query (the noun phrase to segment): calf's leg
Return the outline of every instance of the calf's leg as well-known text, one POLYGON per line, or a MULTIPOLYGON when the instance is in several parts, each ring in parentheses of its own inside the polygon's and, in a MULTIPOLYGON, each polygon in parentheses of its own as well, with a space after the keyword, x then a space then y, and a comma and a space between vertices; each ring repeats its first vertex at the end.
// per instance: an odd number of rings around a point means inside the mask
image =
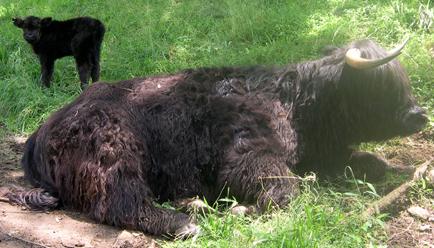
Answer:
POLYGON ((81 84, 81 89, 83 89, 83 90, 88 86, 88 82, 90 75, 91 66, 92 66, 86 55, 84 59, 81 55, 80 57, 76 58, 76 64, 79 75, 79 77, 81 84))
POLYGON ((72 40, 71 45, 74 57, 76 61, 76 64, 81 84, 81 88, 84 89, 87 87, 91 72, 92 66, 92 48, 94 45, 92 42, 92 34, 85 32, 77 34, 72 40))
POLYGON ((99 80, 100 72, 100 54, 99 47, 96 47, 92 53, 91 56, 91 74, 92 82, 96 82, 99 80))
POLYGON ((45 56, 40 56, 39 58, 41 66, 41 81, 44 86, 49 87, 50 87, 50 84, 52 77, 54 69, 54 62, 55 60, 49 57, 45 56))

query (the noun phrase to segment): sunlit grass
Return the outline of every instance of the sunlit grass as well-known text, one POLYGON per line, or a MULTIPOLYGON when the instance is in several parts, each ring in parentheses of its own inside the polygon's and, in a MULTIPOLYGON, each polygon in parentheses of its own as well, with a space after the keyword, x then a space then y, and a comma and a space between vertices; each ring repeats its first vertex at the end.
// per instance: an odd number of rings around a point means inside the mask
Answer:
POLYGON ((365 219, 359 217, 365 206, 366 201, 372 198, 372 194, 366 194, 370 188, 356 187, 349 187, 353 190, 342 193, 319 187, 311 183, 305 183, 303 193, 288 205, 285 209, 275 210, 262 216, 246 217, 235 216, 229 213, 221 215, 211 214, 198 217, 202 232, 200 236, 186 241, 168 242, 160 242, 166 247, 362 247, 368 244, 379 244, 379 240, 384 239, 385 235, 382 228, 384 216, 365 219))
POLYGON ((72 58, 59 60, 56 64, 53 90, 38 89, 39 67, 36 58, 22 38, 20 30, 14 27, 10 20, 14 16, 36 15, 41 16, 52 16, 59 20, 76 16, 89 15, 100 19, 105 23, 107 30, 103 46, 101 64, 102 70, 101 79, 111 81, 146 75, 173 72, 190 67, 259 64, 286 64, 319 57, 321 48, 326 45, 341 45, 356 39, 369 37, 376 40, 386 47, 391 47, 410 34, 412 38, 400 59, 407 68, 415 91, 424 106, 433 111, 434 101, 433 95, 434 81, 432 71, 434 33, 419 26, 419 6, 425 6, 430 2, 410 1, 329 1, 266 1, 262 0, 248 1, 225 0, 204 2, 199 0, 183 1, 111 1, 34 1, 30 0, 14 1, 2 0, 0 4, 0 22, 2 33, 0 37, 0 109, 2 113, 0 119, 11 131, 30 132, 53 111, 79 94, 79 85, 74 63, 72 58))

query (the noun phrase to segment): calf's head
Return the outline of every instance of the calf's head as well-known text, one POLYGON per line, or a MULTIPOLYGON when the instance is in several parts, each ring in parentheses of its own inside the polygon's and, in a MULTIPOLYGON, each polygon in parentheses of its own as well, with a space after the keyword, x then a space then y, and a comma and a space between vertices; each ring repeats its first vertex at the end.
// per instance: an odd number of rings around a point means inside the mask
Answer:
POLYGON ((23 19, 22 19, 18 17, 12 19, 14 25, 22 29, 23 31, 23 37, 27 42, 31 44, 39 42, 39 41, 41 37, 41 29, 48 26, 51 23, 52 19, 51 17, 43 18, 42 19, 38 17, 33 16, 29 16, 23 19))

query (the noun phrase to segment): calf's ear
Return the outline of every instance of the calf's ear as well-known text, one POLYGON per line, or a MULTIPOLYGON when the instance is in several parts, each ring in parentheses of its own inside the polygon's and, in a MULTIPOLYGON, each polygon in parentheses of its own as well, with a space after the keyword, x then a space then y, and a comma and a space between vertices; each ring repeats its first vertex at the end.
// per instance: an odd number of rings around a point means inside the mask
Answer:
POLYGON ((41 20, 40 22, 42 27, 45 27, 51 24, 52 20, 52 19, 51 17, 47 17, 42 19, 41 20))
POLYGON ((24 22, 21 18, 17 17, 13 18, 12 17, 12 21, 14 25, 20 28, 24 27, 23 26, 24 22))

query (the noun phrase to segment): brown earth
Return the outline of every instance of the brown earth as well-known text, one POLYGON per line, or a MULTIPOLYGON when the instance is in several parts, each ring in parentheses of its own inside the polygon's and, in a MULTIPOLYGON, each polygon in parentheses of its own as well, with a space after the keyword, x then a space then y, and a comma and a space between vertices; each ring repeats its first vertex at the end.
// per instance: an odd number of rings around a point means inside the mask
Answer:
MULTIPOLYGON (((32 212, 11 205, 0 198, 0 247, 157 247, 155 240, 138 232, 124 231, 114 227, 94 223, 82 214, 70 211, 32 212)), ((434 248, 434 220, 421 220, 413 217, 405 210, 411 205, 417 205, 429 210, 434 218, 434 194, 423 200, 412 200, 408 195, 404 195, 397 202, 399 206, 393 216, 386 224, 386 231, 388 235, 387 246, 392 247, 427 247, 434 248)), ((434 129, 430 129, 397 142, 393 141, 377 148, 377 152, 385 157, 391 164, 403 168, 403 171, 408 171, 434 157, 434 129)), ((23 173, 19 165, 26 137, 18 137, 11 135, 4 135, 0 133, 0 187, 12 184, 29 187, 23 177, 23 173)))
MULTIPOLYGON (((429 194, 422 197, 418 196, 410 189, 407 194, 403 195, 394 203, 400 206, 393 206, 391 208, 399 211, 391 211, 392 217, 386 224, 386 231, 388 235, 387 243, 388 247, 412 248, 421 247, 434 248, 434 185, 426 186, 431 189, 429 194), (425 220, 411 216, 407 210, 411 206, 419 206, 429 211, 431 218, 425 220)), ((432 159, 434 158, 434 128, 403 139, 399 144, 389 144, 378 150, 390 163, 401 167, 414 168, 421 164, 431 160, 431 163, 427 166, 432 170, 434 167, 434 163, 432 159)))

